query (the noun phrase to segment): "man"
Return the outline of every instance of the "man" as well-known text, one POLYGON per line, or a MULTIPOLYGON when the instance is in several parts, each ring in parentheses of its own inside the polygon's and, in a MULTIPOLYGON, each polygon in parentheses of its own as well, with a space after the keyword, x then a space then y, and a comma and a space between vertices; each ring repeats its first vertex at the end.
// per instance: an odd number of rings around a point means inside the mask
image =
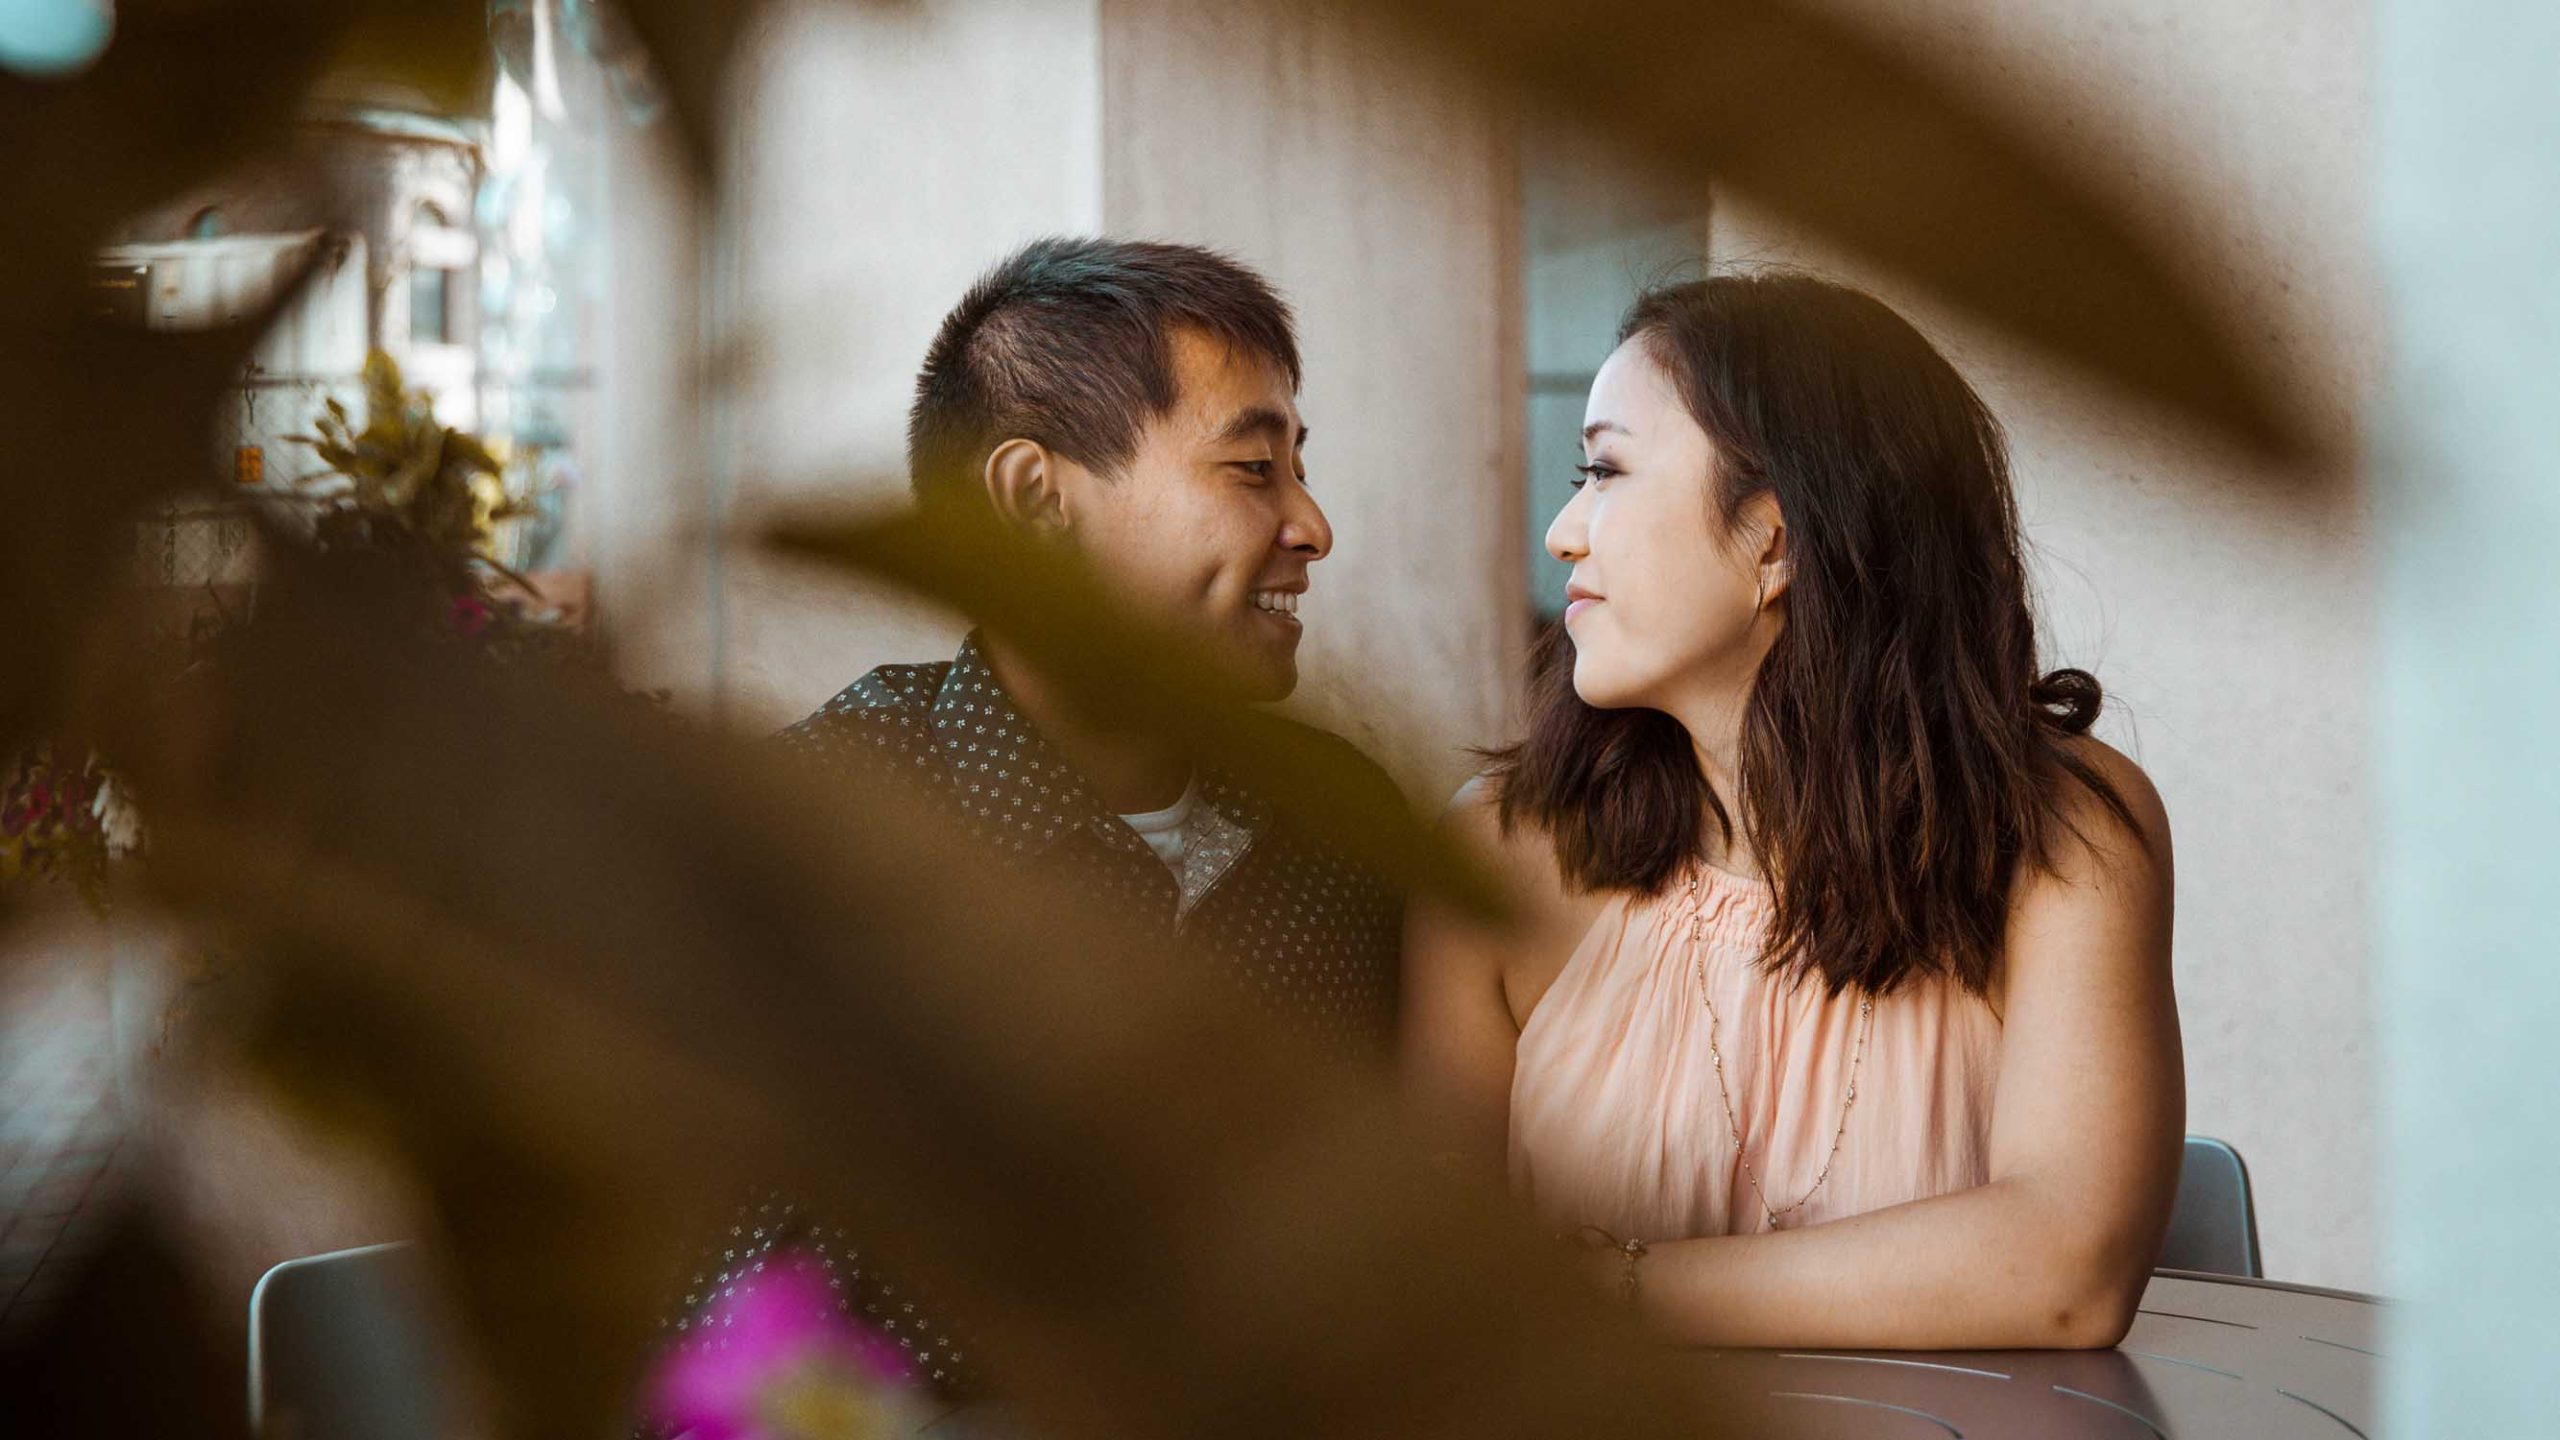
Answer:
MULTIPOLYGON (((999 521, 1043 543, 1070 546, 1132 610, 1207 643, 1259 700, 1283 699, 1296 685, 1300 601, 1334 537, 1305 480, 1299 361, 1289 308, 1257 274, 1193 246, 1052 238, 1032 244, 988 271, 946 319, 927 353, 910 418, 909 461, 920 505, 987 505, 999 521)), ((1096 732, 1059 704, 1037 658, 975 633, 950 662, 881 666, 784 734, 784 743, 831 763, 887 766, 923 784, 989 843, 987 884, 1016 864, 1066 869, 1224 970, 1279 1023, 1344 1058, 1385 1056, 1394 1026, 1401 905, 1381 881, 1279 821, 1267 799, 1147 738, 1096 732)), ((843 1256, 862 1314, 908 1348, 927 1379, 960 1390, 970 1368, 962 1346, 889 1283, 843 1256)), ((774 1243, 826 1244, 779 1198, 742 1219, 695 1287, 711 1294, 774 1243)), ((1390 793, 1387 777, 1339 739, 1292 726, 1291 739, 1336 749, 1390 793)))
MULTIPOLYGON (((1264 701, 1292 691, 1311 568, 1331 550, 1333 535, 1305 480, 1299 361, 1288 307, 1259 276, 1227 258, 1189 246, 1054 238, 1033 243, 989 271, 947 317, 927 354, 910 420, 909 462, 921 505, 984 504, 1004 523, 1047 543, 1071 546, 1132 610, 1204 641, 1264 701)), ((1130 906, 1224 963, 1285 1024, 1340 1052, 1384 1054, 1393 1028, 1399 913, 1393 894, 1358 870, 1273 821, 1269 804, 1225 777, 1191 773, 1178 753, 1147 739, 1096 733, 1057 704, 1035 658, 974 634, 952 662, 874 669, 785 735, 789 744, 839 761, 895 760, 1005 854, 1034 864, 1088 867, 1130 906)))

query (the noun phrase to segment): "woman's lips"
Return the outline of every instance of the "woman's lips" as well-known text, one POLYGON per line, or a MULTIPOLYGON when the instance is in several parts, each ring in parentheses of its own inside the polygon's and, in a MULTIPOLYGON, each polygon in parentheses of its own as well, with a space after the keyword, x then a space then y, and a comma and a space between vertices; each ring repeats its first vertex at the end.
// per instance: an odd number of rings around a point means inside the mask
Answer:
POLYGON ((1601 602, 1593 598, 1582 598, 1571 601, 1564 611, 1564 621, 1569 625, 1576 616, 1601 602))

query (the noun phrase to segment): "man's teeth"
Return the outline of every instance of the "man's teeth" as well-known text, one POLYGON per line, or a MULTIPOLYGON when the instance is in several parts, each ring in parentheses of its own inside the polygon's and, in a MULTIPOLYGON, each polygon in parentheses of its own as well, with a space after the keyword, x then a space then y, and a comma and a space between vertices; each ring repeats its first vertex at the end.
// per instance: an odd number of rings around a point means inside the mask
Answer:
POLYGON ((1256 608, 1278 614, 1294 616, 1298 608, 1298 594, 1291 592, 1266 590, 1255 592, 1253 598, 1256 608))

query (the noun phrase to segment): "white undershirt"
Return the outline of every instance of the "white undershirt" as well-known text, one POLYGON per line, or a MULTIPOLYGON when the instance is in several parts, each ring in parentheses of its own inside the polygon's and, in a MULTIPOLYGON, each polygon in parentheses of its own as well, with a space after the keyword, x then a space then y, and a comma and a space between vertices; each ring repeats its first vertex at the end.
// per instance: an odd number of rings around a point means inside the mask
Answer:
POLYGON ((1182 875, 1192 816, 1198 801, 1196 776, 1173 806, 1152 812, 1118 815, 1120 819, 1139 835, 1178 878, 1182 875))

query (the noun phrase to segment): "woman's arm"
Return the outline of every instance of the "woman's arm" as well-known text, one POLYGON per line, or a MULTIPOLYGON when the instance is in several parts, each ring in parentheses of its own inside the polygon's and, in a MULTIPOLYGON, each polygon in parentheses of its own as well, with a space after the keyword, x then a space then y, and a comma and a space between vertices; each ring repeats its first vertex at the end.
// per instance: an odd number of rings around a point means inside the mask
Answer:
MULTIPOLYGON (((2088 754, 2122 794, 2143 832, 2139 839, 2091 796, 2070 808, 2085 845, 2066 838, 2055 869, 2022 876, 2011 910, 2004 954, 2006 1009, 1986 1185, 1797 1231, 1657 1244, 1641 1263, 1641 1308, 1678 1341, 1701 1344, 1862 1348, 2098 1348, 2115 1345, 2129 1325, 2157 1253, 2175 1191, 2184 1125, 2183 1065, 2171 979, 2172 870, 2166 816, 2146 776, 2119 753, 2090 741, 2088 754)), ((1614 1279, 1622 1260, 1604 1255, 1593 1263, 1614 1279)))
MULTIPOLYGON (((1400 1052, 1408 1096, 1421 1123, 1451 1151, 1464 1154, 1498 1176, 1505 1166, 1509 1097, 1517 1032, 1504 990, 1503 972, 1510 936, 1419 898, 1409 907, 1404 941, 1400 1052)), ((1458 791, 1440 825, 1444 838, 1481 860, 1500 857, 1504 846, 1486 784, 1477 779, 1458 791)))

